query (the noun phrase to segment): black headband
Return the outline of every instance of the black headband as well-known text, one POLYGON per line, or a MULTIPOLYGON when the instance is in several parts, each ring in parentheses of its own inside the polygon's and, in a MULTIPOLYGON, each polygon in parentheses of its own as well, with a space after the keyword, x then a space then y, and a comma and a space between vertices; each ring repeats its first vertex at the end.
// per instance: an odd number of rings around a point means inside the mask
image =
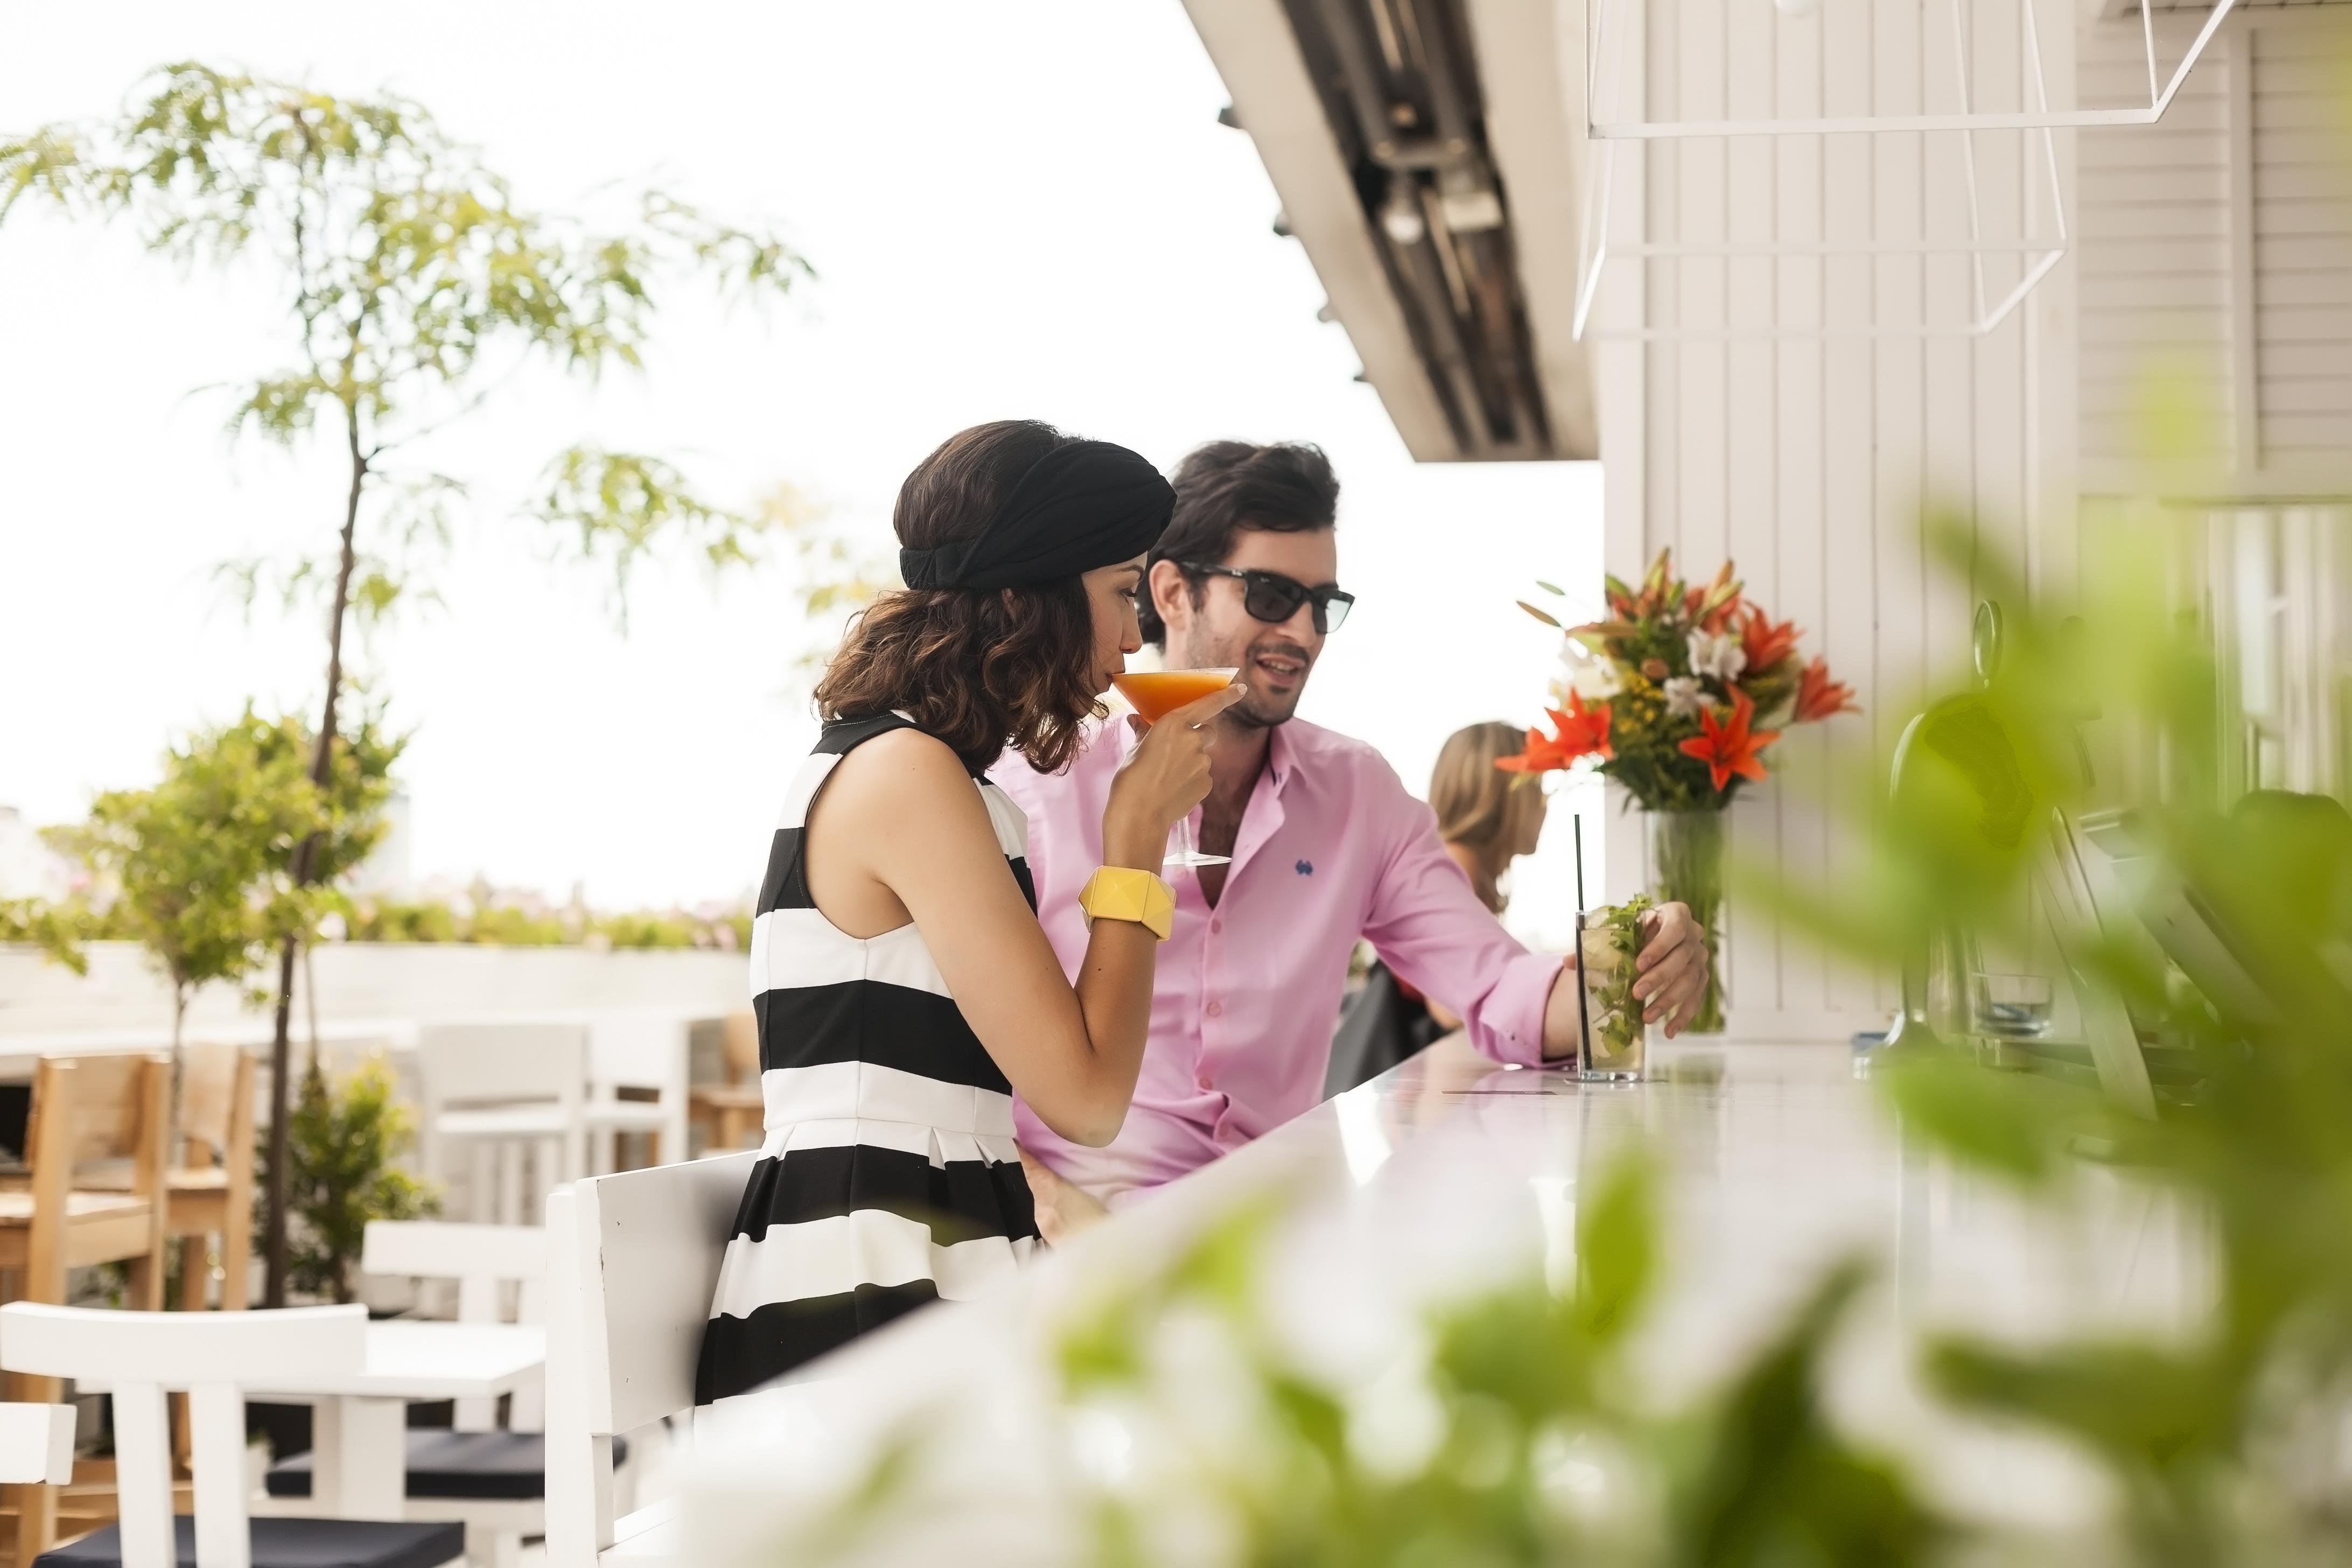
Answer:
POLYGON ((1156 542, 1171 517, 1175 498, 1171 487, 1146 459, 1125 447, 1086 439, 1055 447, 1023 475, 1003 505, 976 536, 924 550, 901 549, 898 563, 908 588, 998 588, 1028 586, 1068 578, 1143 554, 1156 542))

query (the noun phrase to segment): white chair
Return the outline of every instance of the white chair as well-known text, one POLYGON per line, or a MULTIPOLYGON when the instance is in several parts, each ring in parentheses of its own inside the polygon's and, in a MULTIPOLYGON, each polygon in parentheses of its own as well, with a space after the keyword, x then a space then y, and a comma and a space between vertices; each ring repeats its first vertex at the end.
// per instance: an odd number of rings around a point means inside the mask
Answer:
POLYGON ((688 1156, 691 1017, 674 1013, 614 1010, 597 1012, 590 1021, 590 1091, 585 1111, 592 1138, 589 1173, 608 1173, 620 1168, 618 1137, 625 1133, 649 1135, 655 1148, 648 1163, 681 1161, 688 1156), (626 1098, 652 1090, 657 1099, 626 1098))
POLYGON ((424 1102, 422 1140, 427 1170, 446 1181, 463 1155, 467 1161, 469 1215, 478 1221, 518 1225, 539 1217, 525 1198, 583 1174, 586 1167, 586 1091, 590 1042, 585 1024, 510 1022, 432 1026, 419 1031, 419 1060, 424 1102), (525 1182, 526 1161, 533 1174, 525 1182))
MULTIPOLYGON (((419 1279, 449 1279, 457 1282, 457 1321, 472 1323, 509 1321, 502 1299, 508 1285, 515 1286, 514 1322, 544 1323, 548 1236, 543 1226, 375 1220, 365 1226, 361 1268, 363 1274, 419 1279)), ((497 1427, 494 1400, 461 1400, 457 1402, 454 1428, 461 1432, 488 1432, 497 1427)), ((538 1432, 543 1428, 543 1389, 512 1396, 509 1426, 515 1431, 538 1432)))
POLYGON ((663 1132, 674 1114, 668 1106, 588 1092, 596 1057, 614 1054, 593 1048, 592 1026, 588 1022, 509 1020, 426 1026, 418 1036, 425 1106, 423 1141, 426 1169, 446 1181, 460 1152, 468 1156, 469 1215, 474 1220, 515 1225, 541 1218, 530 1198, 588 1173, 591 1134, 601 1131, 663 1132))
MULTIPOLYGON (((468 1560, 507 1568, 520 1563, 524 1539, 544 1533, 543 1390, 512 1395, 509 1427, 498 1429, 493 1400, 457 1400, 454 1429, 411 1428, 406 1436, 405 1518, 459 1522, 467 1526, 468 1560)), ((504 1286, 516 1286, 516 1322, 544 1322, 547 1232, 541 1227, 373 1220, 364 1234, 362 1268, 366 1274, 457 1281, 459 1322, 501 1322, 504 1286)), ((312 1491, 312 1460, 308 1453, 288 1457, 271 1467, 265 1482, 273 1511, 298 1512, 312 1491)))
POLYGON ((0 1308, 0 1367, 38 1376, 105 1380, 112 1389, 119 1522, 40 1554, 33 1568, 169 1568, 192 1560, 197 1568, 284 1568, 331 1563, 355 1568, 439 1568, 463 1561, 464 1529, 457 1524, 248 1517, 243 1384, 267 1379, 348 1377, 364 1363, 365 1309, 357 1306, 212 1313, 121 1311, 16 1302, 0 1308), (166 1391, 189 1393, 194 1518, 173 1518, 166 1391))
POLYGON ((72 1405, 26 1403, 0 1403, 0 1483, 63 1486, 71 1481, 76 1434, 76 1411, 72 1405))
POLYGON ((730 1230, 759 1152, 749 1152, 579 1181, 549 1195, 550 1297, 547 1458, 547 1547, 550 1568, 597 1568, 598 1564, 676 1560, 677 1526, 667 1503, 621 1514, 614 1484, 614 1444, 622 1435, 692 1410, 698 1356, 730 1230))

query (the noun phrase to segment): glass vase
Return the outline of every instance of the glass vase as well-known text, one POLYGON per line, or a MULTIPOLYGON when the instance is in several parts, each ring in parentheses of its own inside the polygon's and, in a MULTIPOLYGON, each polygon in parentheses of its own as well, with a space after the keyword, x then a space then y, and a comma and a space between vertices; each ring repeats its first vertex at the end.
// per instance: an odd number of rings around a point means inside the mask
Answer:
POLYGON ((1701 931, 1706 947, 1706 984, 1697 1009, 1682 1026, 1683 1033, 1720 1034, 1726 1026, 1719 956, 1722 915, 1725 813, 1717 809, 1652 810, 1646 813, 1653 898, 1660 903, 1676 901, 1685 905, 1701 931))

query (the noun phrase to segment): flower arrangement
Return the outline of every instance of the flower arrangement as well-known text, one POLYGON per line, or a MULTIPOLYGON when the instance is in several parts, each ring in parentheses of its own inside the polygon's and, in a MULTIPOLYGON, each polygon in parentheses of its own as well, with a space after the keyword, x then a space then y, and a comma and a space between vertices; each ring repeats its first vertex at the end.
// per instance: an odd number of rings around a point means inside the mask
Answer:
MULTIPOLYGON (((1705 585, 1694 586, 1674 576, 1670 551, 1661 551, 1635 591, 1613 576, 1605 579, 1609 618, 1564 629, 1563 673, 1553 688, 1552 734, 1530 728, 1525 752, 1496 765, 1528 776, 1565 769, 1591 758, 1597 772, 1621 782, 1643 808, 1653 811, 1721 810, 1745 781, 1762 781, 1769 773, 1764 753, 1789 723, 1814 722, 1857 709, 1849 687, 1832 679, 1824 658, 1801 661, 1799 628, 1747 599, 1728 561, 1705 585)), ((1550 626, 1560 621, 1524 600, 1520 607, 1550 626)))

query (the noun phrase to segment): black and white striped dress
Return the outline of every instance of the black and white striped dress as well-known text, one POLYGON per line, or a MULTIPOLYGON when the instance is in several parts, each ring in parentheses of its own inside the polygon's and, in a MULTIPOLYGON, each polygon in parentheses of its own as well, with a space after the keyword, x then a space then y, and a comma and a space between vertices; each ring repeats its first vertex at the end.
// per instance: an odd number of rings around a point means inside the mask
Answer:
MULTIPOLYGON (((810 807, 837 763, 859 743, 910 722, 890 715, 829 725, 793 782, 773 838, 751 941, 751 986, 759 1026, 765 1139, 729 1241, 698 1367, 697 1401, 704 1405, 749 1391, 926 1301, 977 1298, 1006 1282, 1038 1244, 1030 1192, 1018 1159, 1009 1084, 963 1017, 914 924, 866 940, 845 935, 816 909, 807 888, 802 839, 810 807)), ((1024 814, 994 784, 975 778, 1002 849, 1034 910, 1024 814)))

